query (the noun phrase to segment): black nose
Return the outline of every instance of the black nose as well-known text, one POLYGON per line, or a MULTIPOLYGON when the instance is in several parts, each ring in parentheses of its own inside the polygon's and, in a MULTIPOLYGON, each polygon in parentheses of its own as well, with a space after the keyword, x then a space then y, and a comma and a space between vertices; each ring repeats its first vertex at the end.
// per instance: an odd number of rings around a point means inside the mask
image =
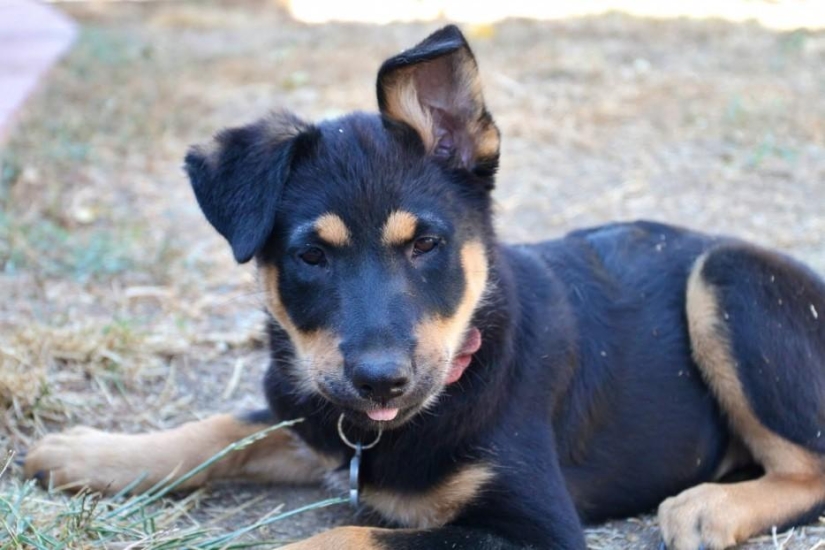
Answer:
POLYGON ((386 353, 369 353, 361 356, 352 364, 351 373, 351 379, 355 388, 362 397, 382 401, 403 395, 408 387, 412 370, 410 360, 400 354, 386 353))

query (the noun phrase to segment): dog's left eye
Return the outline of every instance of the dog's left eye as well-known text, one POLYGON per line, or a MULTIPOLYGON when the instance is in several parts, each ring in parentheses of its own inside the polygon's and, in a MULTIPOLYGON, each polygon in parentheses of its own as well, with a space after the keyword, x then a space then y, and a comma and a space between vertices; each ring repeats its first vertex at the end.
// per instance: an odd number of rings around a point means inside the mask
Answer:
POLYGON ((314 266, 322 264, 325 260, 325 256, 324 251, 317 247, 309 247, 302 252, 299 256, 306 264, 314 266))
POLYGON ((413 258, 430 252, 436 248, 438 244, 438 239, 434 237, 421 237, 423 238, 416 239, 413 245, 413 258))

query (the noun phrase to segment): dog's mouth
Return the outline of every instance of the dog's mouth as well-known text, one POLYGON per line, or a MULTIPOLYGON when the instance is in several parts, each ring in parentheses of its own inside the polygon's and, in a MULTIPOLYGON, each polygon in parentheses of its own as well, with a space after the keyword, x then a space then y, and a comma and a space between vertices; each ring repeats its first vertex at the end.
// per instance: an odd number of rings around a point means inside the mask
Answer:
POLYGON ((397 417, 400 410, 399 408, 377 408, 366 411, 366 415, 372 420, 378 422, 388 422, 393 420, 397 417))
POLYGON ((455 383, 462 377, 464 372, 471 362, 474 354, 480 349, 482 341, 479 329, 475 327, 471 327, 467 334, 461 347, 452 360, 445 384, 448 385, 455 383))
MULTIPOLYGON (((402 424, 424 407, 430 396, 426 399, 419 400, 411 404, 403 402, 403 397, 396 402, 382 403, 373 403, 368 408, 350 412, 350 416, 360 417, 367 424, 378 424, 383 427, 390 428, 396 427, 402 424)), ((470 364, 474 355, 480 349, 482 341, 480 330, 472 326, 465 336, 463 343, 452 359, 443 385, 448 386, 459 381, 470 364)))

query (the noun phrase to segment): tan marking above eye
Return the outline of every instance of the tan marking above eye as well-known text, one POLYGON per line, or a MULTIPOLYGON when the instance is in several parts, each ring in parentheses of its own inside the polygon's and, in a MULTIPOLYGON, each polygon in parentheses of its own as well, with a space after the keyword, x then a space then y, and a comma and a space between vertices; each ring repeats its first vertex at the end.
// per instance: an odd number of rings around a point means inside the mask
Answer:
POLYGON ((345 223, 338 215, 331 213, 326 213, 318 218, 314 223, 314 227, 320 239, 333 246, 345 246, 350 244, 350 233, 345 223))
POLYGON ((407 243, 414 237, 418 222, 418 218, 409 212, 401 210, 398 210, 391 213, 385 222, 382 233, 382 242, 387 246, 395 246, 407 243))

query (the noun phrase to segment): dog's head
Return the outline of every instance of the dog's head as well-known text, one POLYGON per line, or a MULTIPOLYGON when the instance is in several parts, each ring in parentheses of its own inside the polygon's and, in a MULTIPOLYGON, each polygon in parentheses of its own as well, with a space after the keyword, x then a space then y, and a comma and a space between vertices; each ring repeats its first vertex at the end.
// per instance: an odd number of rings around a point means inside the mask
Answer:
POLYGON ((446 385, 458 381, 482 341, 471 321, 487 287, 489 248, 492 238, 489 195, 499 156, 499 134, 483 102, 476 61, 457 27, 445 27, 414 48, 385 61, 378 74, 377 87, 380 116, 357 113, 311 125, 287 113, 220 133, 211 145, 190 150, 185 164, 199 203, 209 221, 229 242, 239 263, 255 258, 267 296, 267 308, 292 342, 295 358, 285 376, 292 376, 301 392, 320 395, 342 409, 352 421, 368 426, 396 427, 433 402, 446 385))

